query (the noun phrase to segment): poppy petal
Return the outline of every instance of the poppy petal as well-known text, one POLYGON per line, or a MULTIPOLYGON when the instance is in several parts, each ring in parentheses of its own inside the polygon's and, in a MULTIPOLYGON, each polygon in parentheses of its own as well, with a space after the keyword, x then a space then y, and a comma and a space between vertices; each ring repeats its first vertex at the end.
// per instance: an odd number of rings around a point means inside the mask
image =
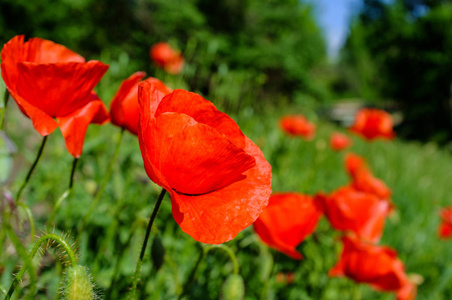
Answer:
POLYGON ((149 134, 144 141, 149 160, 160 170, 164 170, 165 177, 172 189, 180 193, 191 195, 196 195, 208 193, 224 188, 234 182, 245 179, 242 173, 254 166, 255 162, 254 158, 230 142, 226 137, 207 125, 197 122, 188 115, 176 113, 165 113, 150 120, 149 124, 141 125, 148 127, 149 134))
POLYGON ((138 85, 141 80, 146 74, 145 72, 136 72, 123 81, 117 92, 113 98, 110 107, 110 112, 111 122, 115 125, 126 128, 133 134, 137 135, 138 133, 139 112, 138 97, 138 85))
POLYGON ((296 246, 300 244, 309 235, 314 231, 321 216, 322 210, 318 200, 310 196, 296 193, 279 193, 271 196, 268 205, 253 225, 256 232, 263 241, 270 246, 282 252, 295 259, 302 259, 301 254, 296 251, 296 246))
POLYGON ((103 102, 99 100, 95 100, 88 103, 88 104, 69 115, 57 118, 63 136, 65 140, 66 147, 71 155, 77 158, 82 154, 84 140, 87 128, 90 123, 98 124, 102 124, 108 121, 109 118, 107 110, 103 102))
POLYGON ((154 118, 157 108, 162 100, 165 96, 171 93, 171 90, 167 87, 166 87, 164 83, 157 79, 152 77, 145 80, 139 84, 138 93, 138 98, 140 103, 142 114, 145 112, 149 118, 154 118))
POLYGON ((24 55, 24 61, 37 63, 42 64, 58 63, 67 62, 78 62, 82 63, 85 62, 85 58, 78 54, 70 50, 64 46, 53 42, 52 41, 39 38, 30 38, 25 44, 24 55))
POLYGON ((225 135, 238 147, 243 149, 245 145, 245 137, 236 122, 226 114, 221 112, 209 101, 197 94, 182 90, 175 90, 171 93, 163 98, 155 114, 157 116, 166 112, 175 112, 187 114, 197 121, 197 122, 205 124, 216 129, 220 132, 225 135))
POLYGON ((19 35, 14 37, 5 44, 2 49, 1 54, 1 69, 3 81, 10 92, 14 92, 17 90, 16 85, 19 76, 18 75, 17 62, 22 61, 23 51, 24 37, 23 35, 19 35))
POLYGON ((43 111, 52 117, 61 117, 72 113, 76 110, 85 106, 90 100, 90 94, 93 89, 107 70, 108 66, 98 61, 90 61, 86 63, 79 63, 71 62, 39 65, 34 63, 23 62, 16 64, 21 75, 18 81, 17 92, 25 101, 43 111))
POLYGON ((244 180, 238 181, 224 188, 211 193, 194 197, 183 195, 171 190, 171 197, 173 216, 183 231, 191 236, 196 240, 204 243, 213 244, 219 244, 233 239, 237 234, 256 220, 268 203, 271 192, 271 166, 265 159, 259 148, 247 137, 245 151, 256 159, 256 165, 243 174, 247 176, 244 180))
POLYGON ((15 100, 23 113, 31 119, 33 126, 42 136, 46 136, 50 134, 58 127, 58 123, 50 116, 43 111, 36 107, 30 104, 19 96, 13 91, 10 91, 11 95, 15 100))

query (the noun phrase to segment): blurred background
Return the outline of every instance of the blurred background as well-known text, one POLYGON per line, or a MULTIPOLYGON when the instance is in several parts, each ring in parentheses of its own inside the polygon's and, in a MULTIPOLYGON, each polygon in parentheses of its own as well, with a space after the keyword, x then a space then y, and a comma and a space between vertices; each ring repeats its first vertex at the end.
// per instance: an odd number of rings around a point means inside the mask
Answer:
POLYGON ((149 47, 158 42, 166 41, 184 53, 186 64, 182 76, 169 78, 173 85, 201 93, 225 111, 233 112, 245 107, 256 110, 292 105, 299 105, 344 122, 358 105, 376 106, 396 113, 397 132, 400 137, 450 145, 452 134, 451 86, 452 78, 452 0, 220 0, 216 1, 200 0, 0 0, 0 45, 19 33, 29 37, 42 37, 62 44, 90 59, 100 59, 110 64, 109 79, 104 79, 104 85, 118 82, 138 70, 147 71, 148 75, 164 77, 149 61, 149 47))

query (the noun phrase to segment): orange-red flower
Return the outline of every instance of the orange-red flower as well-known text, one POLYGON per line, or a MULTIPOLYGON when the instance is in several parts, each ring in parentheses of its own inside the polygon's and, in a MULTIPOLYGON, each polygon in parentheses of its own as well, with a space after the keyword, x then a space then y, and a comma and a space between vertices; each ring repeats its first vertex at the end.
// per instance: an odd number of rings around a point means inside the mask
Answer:
POLYGON ((447 207, 449 208, 443 208, 440 212, 441 223, 438 229, 439 236, 442 238, 451 238, 452 236, 452 207, 447 207))
POLYGON ((279 193, 271 196, 268 205, 253 225, 255 231, 263 241, 271 247, 295 259, 301 259, 302 255, 296 251, 296 247, 309 235, 314 231, 322 214, 322 206, 317 199, 307 195, 292 193, 279 193))
POLYGON ((237 124, 227 115, 217 110, 213 104, 196 94, 181 90, 176 90, 164 97, 155 111, 155 102, 160 102, 154 95, 155 87, 153 83, 146 81, 139 85, 140 124, 138 137, 146 171, 151 180, 161 186, 170 193, 173 215, 182 230, 200 242, 216 244, 231 240, 242 230, 254 222, 268 203, 271 192, 271 167, 258 147, 242 133, 237 124))
POLYGON ((356 189, 366 193, 370 193, 375 195, 381 199, 390 201, 391 194, 392 192, 382 180, 375 177, 374 176, 368 167, 363 157, 361 157, 353 153, 348 153, 345 157, 345 166, 347 171, 352 179, 351 185, 356 189))
POLYGON ((385 220, 388 213, 389 205, 388 201, 381 201, 379 198, 372 194, 362 192, 350 186, 345 186, 335 191, 329 195, 318 194, 317 197, 323 204, 324 212, 332 227, 338 230, 345 231, 350 231, 354 232, 361 238, 374 243, 379 241, 383 232, 385 220))
POLYGON ((184 59, 180 51, 174 50, 167 42, 161 42, 156 44, 151 48, 150 52, 150 56, 154 63, 158 66, 164 69, 168 73, 173 74, 177 74, 181 72, 183 68, 184 64, 184 59))
POLYGON ((378 246, 361 241, 355 236, 345 236, 343 239, 343 250, 339 261, 329 272, 329 276, 345 276, 359 283, 368 283, 375 289, 381 291, 391 291, 397 293, 397 299, 402 300, 414 299, 416 295, 416 286, 407 277, 403 263, 397 257, 396 251, 388 247, 378 246))
POLYGON ((393 120, 390 114, 385 111, 377 109, 369 109, 365 108, 358 111, 355 121, 353 125, 350 129, 351 131, 356 133, 368 140, 372 140, 378 138, 388 139, 392 139, 395 137, 395 133, 393 131, 393 120))
POLYGON ((287 133, 294 136, 299 136, 309 140, 313 138, 315 134, 316 128, 315 124, 308 121, 306 117, 302 115, 289 115, 283 117, 280 121, 280 125, 283 130, 287 133))
MULTIPOLYGON (((114 97, 111 103, 110 110, 111 121, 113 124, 126 129, 135 135, 138 135, 139 114, 138 93, 138 86, 145 74, 144 72, 136 72, 130 76, 130 77, 123 81, 120 87, 114 97)), ((155 90, 155 98, 161 99, 172 91, 159 80, 155 78, 150 78, 146 80, 152 83, 155 90)))
POLYGON ((331 134, 330 139, 330 145, 332 149, 336 151, 340 151, 346 149, 350 147, 352 143, 352 140, 346 135, 339 132, 335 132, 331 134))
POLYGON ((3 79, 10 93, 24 114, 30 118, 35 129, 43 136, 49 135, 59 126, 63 135, 68 151, 75 157, 79 157, 82 152, 84 137, 89 123, 101 124, 108 121, 108 113, 104 105, 92 90, 107 70, 108 66, 98 61, 91 61, 85 62, 84 58, 63 46, 44 39, 33 38, 24 43, 24 36, 16 36, 5 44, 1 52, 1 69, 3 79))

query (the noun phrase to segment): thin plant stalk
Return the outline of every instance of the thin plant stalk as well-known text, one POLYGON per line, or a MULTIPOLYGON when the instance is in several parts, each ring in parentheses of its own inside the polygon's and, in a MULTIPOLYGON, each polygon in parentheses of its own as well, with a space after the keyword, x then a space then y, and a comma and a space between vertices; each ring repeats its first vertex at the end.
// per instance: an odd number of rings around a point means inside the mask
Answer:
MULTIPOLYGON (((64 249, 68 255, 70 261, 73 268, 76 268, 77 262, 74 252, 68 242, 63 238, 58 235, 54 234, 47 234, 38 239, 38 240, 33 247, 30 253, 27 257, 28 258, 24 263, 22 267, 17 275, 14 279, 11 285, 5 298, 5 300, 9 300, 14 292, 16 286, 17 286, 26 270, 32 267, 32 260, 40 247, 42 243, 50 239, 51 239, 59 243, 64 249)), ((34 271, 30 272, 34 274, 34 271)), ((30 295, 33 296, 34 293, 30 295)))
POLYGON ((149 221, 145 236, 140 254, 139 259, 137 263, 136 268, 134 275, 131 293, 131 298, 134 299, 136 298, 136 289, 141 269, 142 264, 150 234, 152 226, 163 199, 166 192, 167 191, 163 188, 155 205, 149 221))
POLYGON ((57 211, 62 203, 69 195, 71 191, 71 189, 69 189, 65 191, 55 203, 54 207, 50 216, 47 222, 46 229, 49 232, 53 223, 57 211))
POLYGON ((74 177, 76 166, 77 166, 78 158, 74 158, 73 165, 72 163, 72 168, 70 178, 69 185, 69 189, 72 189, 74 181, 74 177))
POLYGON ((24 181, 20 187, 16 196, 15 201, 18 202, 20 198, 21 194, 23 190, 27 184, 31 176, 33 171, 38 163, 41 156, 48 137, 49 136, 44 136, 40 147, 38 151, 38 153, 30 169, 29 170, 27 175, 24 181))
MULTIPOLYGON (((14 246, 18 254, 23 261, 25 265, 29 266, 22 272, 21 278, 23 274, 28 268, 28 271, 30 278, 31 285, 30 290, 30 294, 33 295, 35 291, 36 279, 36 275, 34 267, 32 264, 32 261, 28 255, 27 256, 26 250, 17 236, 10 225, 9 220, 5 220, 3 225, 9 238, 11 242, 14 246)), ((5 297, 5 300, 10 298, 14 290, 14 287, 13 290, 8 292, 5 297)), ((15 288, 19 281, 16 282, 15 278, 13 282, 15 288)))
POLYGON ((95 195, 93 201, 92 201, 87 213, 83 219, 82 220, 79 227, 79 235, 83 230, 86 225, 86 223, 89 219, 96 207, 98 207, 98 203, 104 191, 106 186, 110 179, 112 171, 118 155, 121 143, 124 133, 125 129, 123 128, 122 127, 116 146, 115 151, 104 176, 103 180, 99 189, 95 195))
POLYGON ((3 108, 1 112, 0 126, 0 130, 3 131, 4 131, 5 123, 5 114, 9 98, 9 93, 7 88, 5 86, 5 89, 3 101, 3 108))
POLYGON ((200 254, 195 264, 195 265, 190 273, 190 274, 182 289, 182 291, 178 298, 178 300, 182 299, 188 292, 189 288, 190 288, 194 281, 196 272, 202 260, 207 253, 205 250, 207 249, 202 249, 200 252, 200 254))
POLYGON ((30 223, 31 239, 32 242, 34 242, 35 236, 35 225, 33 215, 30 209, 25 203, 20 202, 16 204, 23 208, 25 212, 26 213, 30 223))

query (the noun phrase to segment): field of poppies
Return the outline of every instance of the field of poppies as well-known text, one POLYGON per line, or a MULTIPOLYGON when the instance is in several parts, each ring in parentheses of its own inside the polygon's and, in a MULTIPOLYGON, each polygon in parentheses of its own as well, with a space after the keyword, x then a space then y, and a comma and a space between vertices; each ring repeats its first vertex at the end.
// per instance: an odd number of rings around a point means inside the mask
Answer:
MULTIPOLYGON (((187 90, 184 55, 162 42, 151 48, 150 57, 159 70, 155 75, 129 69, 123 60, 90 61, 63 46, 44 39, 16 36, 3 46, 1 54, 2 81, 0 91, 3 96, 0 117, 1 219, 0 240, 0 297, 7 299, 353 299, 452 299, 452 257, 450 237, 452 233, 452 212, 444 208, 450 204, 450 170, 452 163, 451 153, 432 144, 409 143, 399 140, 394 133, 392 115, 380 109, 359 109, 350 128, 336 125, 319 116, 317 106, 285 105, 256 108, 251 104, 204 98, 202 94, 187 90)), ((218 90, 227 90, 230 82, 224 80, 218 84, 218 90)))

